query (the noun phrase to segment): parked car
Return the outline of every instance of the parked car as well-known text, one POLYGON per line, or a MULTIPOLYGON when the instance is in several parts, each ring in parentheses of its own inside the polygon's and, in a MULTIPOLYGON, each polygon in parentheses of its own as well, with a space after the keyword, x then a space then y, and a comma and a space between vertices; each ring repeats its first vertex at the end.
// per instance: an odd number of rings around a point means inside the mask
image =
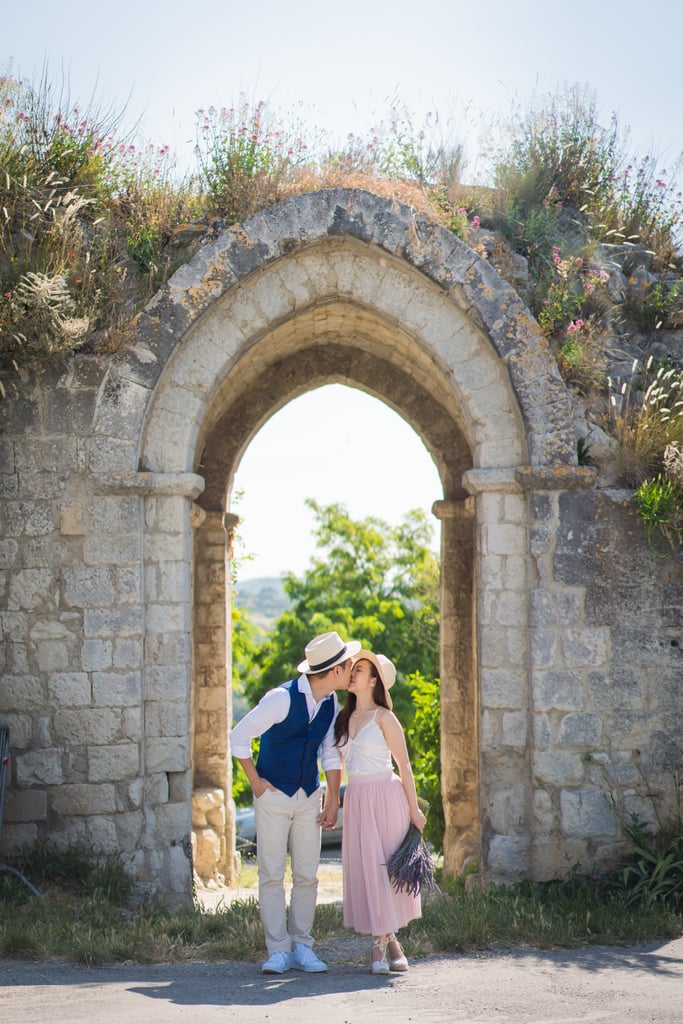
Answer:
MULTIPOLYGON (((236 846, 239 851, 245 853, 255 850, 257 840, 255 819, 253 805, 238 807, 236 811, 236 846)), ((323 830, 321 836, 321 842, 323 846, 333 846, 341 844, 342 834, 343 805, 346 783, 343 783, 340 790, 340 806, 337 827, 332 830, 323 830)), ((321 785, 323 801, 325 796, 326 783, 322 781, 321 785)))

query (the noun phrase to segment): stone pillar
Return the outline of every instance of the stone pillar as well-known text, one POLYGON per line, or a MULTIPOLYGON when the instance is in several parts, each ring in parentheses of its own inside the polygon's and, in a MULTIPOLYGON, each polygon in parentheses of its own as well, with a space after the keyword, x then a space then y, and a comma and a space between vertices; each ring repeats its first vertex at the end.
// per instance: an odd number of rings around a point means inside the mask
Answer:
POLYGON ((441 587, 441 746, 442 792, 445 820, 444 849, 444 874, 453 878, 480 857, 477 704, 474 629, 473 565, 474 561, 474 501, 470 498, 436 501, 431 510, 441 521, 442 572, 441 587))
POLYGON ((547 512, 541 519, 539 510, 556 507, 555 493, 591 486, 596 472, 582 467, 562 465, 514 467, 470 470, 463 475, 463 486, 476 497, 477 523, 476 599, 479 714, 479 750, 482 875, 492 881, 512 881, 526 877, 547 877, 546 870, 551 858, 546 840, 554 812, 555 794, 546 790, 556 788, 563 769, 553 751, 551 764, 538 757, 540 716, 535 713, 540 684, 547 669, 552 669, 556 681, 563 666, 561 651, 567 650, 576 625, 562 623, 556 609, 569 607, 565 588, 559 588, 553 577, 552 559, 558 520, 547 512), (553 606, 556 610, 551 632, 539 612, 553 606), (536 782, 544 767, 548 785, 542 793, 536 782), (535 509, 532 530, 530 508, 535 509), (539 505, 539 494, 547 496, 539 505))
POLYGON ((231 534, 239 520, 233 515, 197 510, 195 528, 194 665, 193 726, 193 826, 196 866, 203 880, 213 879, 230 885, 234 882, 235 864, 234 812, 232 814, 232 768, 228 740, 232 719, 231 652, 230 544, 231 534), (215 851, 215 862, 211 871, 207 851, 215 851))
POLYGON ((481 845, 481 876, 486 881, 513 881, 527 876, 529 868, 531 815, 530 810, 529 750, 528 567, 527 504, 513 468, 470 470, 464 474, 463 484, 476 499, 476 565, 475 569, 479 751, 479 786, 481 845))
POLYGON ((99 493, 139 495, 144 498, 143 542, 144 582, 144 650, 140 706, 135 709, 142 733, 141 766, 138 777, 144 826, 133 859, 134 872, 141 883, 160 893, 170 907, 190 903, 192 896, 191 851, 191 783, 190 704, 192 668, 191 631, 192 586, 192 540, 190 524, 192 501, 204 488, 203 478, 191 473, 170 474, 143 472, 97 478, 99 493))

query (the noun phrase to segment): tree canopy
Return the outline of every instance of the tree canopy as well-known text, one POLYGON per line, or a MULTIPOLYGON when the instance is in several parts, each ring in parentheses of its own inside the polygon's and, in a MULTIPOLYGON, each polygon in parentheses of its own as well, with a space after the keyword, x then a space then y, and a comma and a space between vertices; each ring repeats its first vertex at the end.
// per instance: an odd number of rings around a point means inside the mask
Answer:
POLYGON ((310 498, 307 502, 318 522, 315 531, 318 552, 301 578, 289 572, 282 581, 292 606, 281 615, 253 659, 258 670, 245 681, 245 694, 252 705, 268 689, 296 675, 296 665, 303 659, 305 646, 314 635, 336 629, 344 639, 358 639, 364 647, 385 653, 397 666, 397 682, 392 693, 394 703, 412 719, 412 708, 405 678, 416 672, 434 680, 439 674, 439 562, 430 547, 432 526, 424 512, 416 510, 407 514, 400 525, 392 526, 374 516, 354 521, 341 503, 322 506, 310 498))

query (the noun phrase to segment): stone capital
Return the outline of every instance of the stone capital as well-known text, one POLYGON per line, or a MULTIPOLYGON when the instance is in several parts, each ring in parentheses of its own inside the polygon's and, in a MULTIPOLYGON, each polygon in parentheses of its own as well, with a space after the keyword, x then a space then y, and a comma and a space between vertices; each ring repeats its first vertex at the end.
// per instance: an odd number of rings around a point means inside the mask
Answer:
POLYGON ((559 464, 486 468, 468 470, 463 474, 462 481, 464 488, 472 495, 494 492, 499 493, 519 493, 542 490, 547 491, 575 491, 588 489, 594 485, 598 471, 593 467, 559 464))
POLYGON ((145 471, 133 473, 115 473, 96 477, 96 486, 99 493, 124 494, 130 493, 145 496, 149 495, 160 496, 179 496, 193 500, 204 490, 205 484, 203 477, 193 473, 157 473, 145 471))
POLYGON ((469 495, 461 498, 454 498, 438 500, 433 503, 431 509, 433 515, 439 520, 454 519, 473 519, 475 512, 474 500, 469 495))

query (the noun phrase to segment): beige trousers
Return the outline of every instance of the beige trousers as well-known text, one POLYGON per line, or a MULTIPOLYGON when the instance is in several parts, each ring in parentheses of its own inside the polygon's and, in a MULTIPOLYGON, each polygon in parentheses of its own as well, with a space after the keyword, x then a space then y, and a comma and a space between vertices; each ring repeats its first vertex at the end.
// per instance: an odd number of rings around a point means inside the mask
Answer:
POLYGON ((317 874, 320 860, 321 830, 317 822, 321 807, 321 789, 317 790, 308 798, 303 789, 299 789, 291 798, 279 790, 268 790, 254 802, 257 837, 257 861, 259 877, 259 897, 260 911, 268 954, 281 950, 289 952, 295 943, 313 946, 312 932, 318 888, 317 874), (288 849, 291 857, 292 887, 288 920, 287 918, 284 879, 288 849))

